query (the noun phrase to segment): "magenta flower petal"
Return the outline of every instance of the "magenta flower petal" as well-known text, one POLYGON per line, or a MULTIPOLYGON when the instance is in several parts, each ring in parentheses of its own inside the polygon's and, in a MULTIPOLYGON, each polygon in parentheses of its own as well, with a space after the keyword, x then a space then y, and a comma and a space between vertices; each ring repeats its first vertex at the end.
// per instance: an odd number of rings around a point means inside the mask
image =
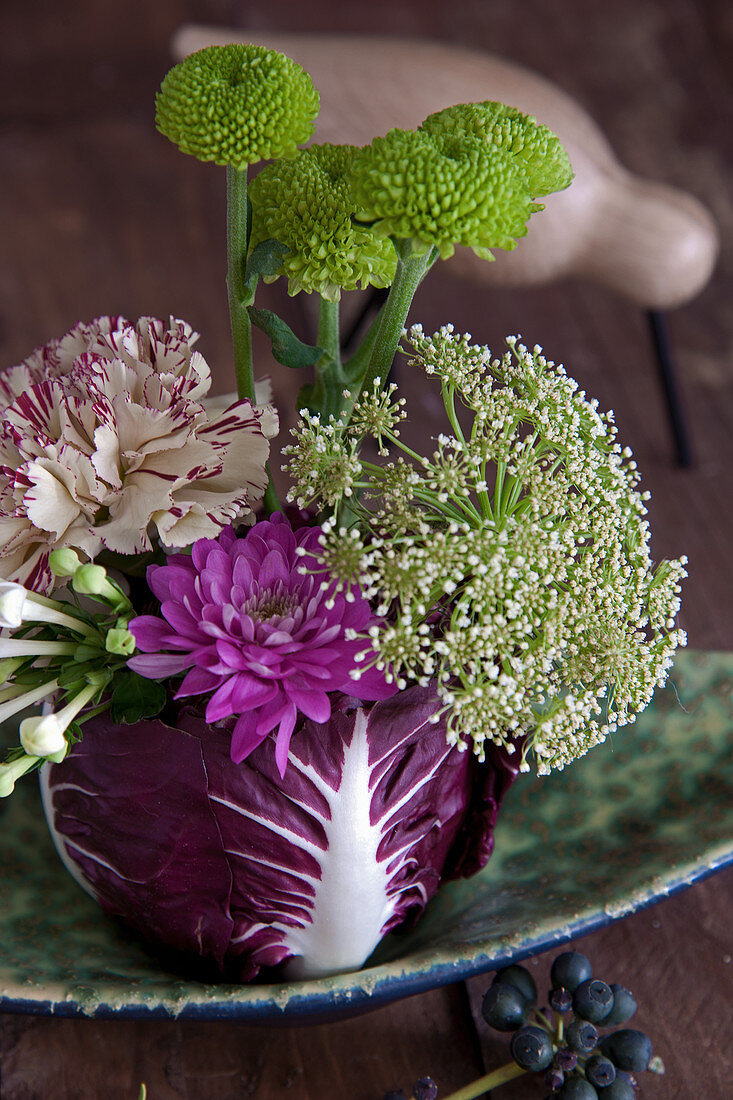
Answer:
POLYGON ((205 714, 207 722, 213 722, 218 721, 228 716, 232 713, 231 704, 231 697, 233 692, 234 682, 231 676, 215 691, 207 705, 205 714))
POLYGON ((192 612, 181 603, 169 599, 161 604, 161 612, 170 625, 179 633, 195 637, 198 629, 198 623, 192 612))
POLYGON ((274 700, 279 694, 279 687, 271 681, 263 681, 245 673, 241 673, 236 676, 231 698, 233 713, 248 712, 274 700))
POLYGON ((257 729, 257 733, 264 736, 272 730, 276 728, 294 706, 287 699, 278 706, 261 708, 258 712, 257 729))
POLYGON ((126 664, 134 671, 147 678, 159 679, 180 674, 191 666, 192 658, 190 652, 179 655, 169 654, 151 654, 133 656, 126 664))
POLYGON ((171 632, 168 624, 160 619, 150 616, 139 616, 130 621, 129 628, 135 639, 136 646, 146 652, 156 652, 166 645, 171 632))
POLYGON ((350 673, 364 668, 355 658, 370 646, 366 631, 373 620, 372 608, 355 585, 351 603, 341 593, 333 597, 334 581, 308 554, 318 552, 320 527, 293 530, 283 516, 277 515, 252 527, 242 539, 231 529, 225 529, 218 539, 203 539, 194 544, 190 557, 177 554, 170 564, 149 569, 149 587, 161 601, 163 618, 140 616, 130 627, 147 657, 135 656, 133 667, 143 675, 158 676, 160 667, 187 673, 175 697, 211 693, 204 712, 209 723, 236 716, 231 745, 232 760, 239 763, 269 732, 277 728, 278 769, 284 770, 290 740, 300 714, 316 722, 327 722, 331 712, 330 692, 342 692, 366 700, 383 699, 397 691, 376 668, 363 671, 360 680, 351 679, 350 673))
POLYGON ((285 774, 289 747, 297 716, 297 711, 295 706, 291 705, 286 713, 281 720, 276 740, 275 760, 281 779, 285 774))
POLYGON ((230 752, 231 758, 234 763, 241 763, 253 750, 259 746, 264 738, 256 732, 256 717, 250 713, 239 716, 233 731, 230 752))
POLYGON ((215 674, 204 668, 194 667, 185 676, 176 694, 175 699, 196 695, 215 690, 220 685, 220 678, 215 674))
POLYGON ((323 723, 329 719, 331 714, 331 704, 328 696, 325 692, 314 687, 304 689, 288 684, 286 690, 288 697, 305 716, 316 722, 323 723))

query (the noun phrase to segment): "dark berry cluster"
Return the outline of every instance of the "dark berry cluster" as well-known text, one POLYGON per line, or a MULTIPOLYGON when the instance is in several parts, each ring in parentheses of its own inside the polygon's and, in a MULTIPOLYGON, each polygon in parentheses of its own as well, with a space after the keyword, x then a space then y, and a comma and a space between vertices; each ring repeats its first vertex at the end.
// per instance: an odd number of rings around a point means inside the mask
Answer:
POLYGON ((482 1012, 487 1024, 500 1031, 513 1032, 510 1047, 513 1060, 525 1071, 542 1073, 554 1100, 635 1100, 636 1082, 632 1074, 646 1070, 652 1058, 652 1046, 648 1037, 639 1031, 622 1027, 600 1037, 598 1027, 615 1028, 632 1018, 637 1006, 632 994, 625 988, 593 977, 591 964, 581 953, 570 951, 558 955, 551 966, 550 1010, 537 1011, 537 989, 531 974, 523 966, 513 965, 499 971, 483 1000, 482 1012))

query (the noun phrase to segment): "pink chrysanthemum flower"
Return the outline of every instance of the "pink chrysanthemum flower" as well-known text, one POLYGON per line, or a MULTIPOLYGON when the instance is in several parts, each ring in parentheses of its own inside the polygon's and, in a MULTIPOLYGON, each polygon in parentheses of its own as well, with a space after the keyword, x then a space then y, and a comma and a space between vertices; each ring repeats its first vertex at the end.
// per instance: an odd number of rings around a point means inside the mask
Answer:
POLYGON ((213 410, 206 402, 211 376, 205 360, 193 347, 198 335, 183 321, 143 318, 133 324, 120 317, 102 317, 38 348, 25 362, 0 374, 0 576, 46 592, 54 586, 47 558, 54 547, 70 546, 92 559, 104 548, 127 555, 150 549, 152 533, 166 546, 182 547, 199 538, 212 537, 235 519, 251 516, 265 489, 269 439, 277 432, 277 416, 272 408, 234 399, 227 408, 213 410))
POLYGON ((175 698, 211 693, 206 708, 206 721, 215 722, 236 715, 231 744, 231 759, 238 764, 277 726, 276 761, 284 775, 290 741, 299 712, 317 722, 326 722, 332 713, 329 692, 339 691, 367 701, 389 697, 396 689, 374 668, 362 671, 358 657, 369 646, 365 633, 373 619, 370 605, 356 587, 336 594, 336 585, 315 559, 321 528, 303 528, 294 532, 282 515, 256 524, 242 539, 229 528, 216 540, 203 539, 193 545, 191 556, 176 555, 164 566, 150 566, 147 583, 161 603, 162 618, 141 615, 129 624, 141 654, 127 662, 138 673, 149 678, 165 678, 187 671, 175 698))

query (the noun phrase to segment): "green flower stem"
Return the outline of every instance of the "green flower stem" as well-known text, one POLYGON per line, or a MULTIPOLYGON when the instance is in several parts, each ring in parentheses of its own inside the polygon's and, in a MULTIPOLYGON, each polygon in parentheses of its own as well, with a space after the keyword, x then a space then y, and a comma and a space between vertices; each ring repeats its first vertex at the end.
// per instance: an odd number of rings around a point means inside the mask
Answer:
POLYGON ((518 1065, 512 1062, 474 1081, 444 1098, 444 1100, 474 1100, 482 1094, 528 1072, 518 1065))
POLYGON ((266 467, 269 479, 263 500, 263 505, 269 517, 275 512, 282 510, 282 505, 278 495, 275 489, 268 463, 266 467))
POLYGON ((340 365, 339 306, 339 301, 329 301, 319 295, 319 309, 317 342, 318 346, 324 349, 332 361, 340 365))
MULTIPOLYGON (((247 169, 238 170, 230 165, 226 168, 227 178, 227 284, 234 357, 235 373, 238 396, 256 404, 252 356, 252 339, 250 318, 245 303, 246 293, 244 279, 248 240, 247 169)), ((277 494, 268 464, 267 468, 268 484, 262 501, 268 515, 281 509, 281 503, 277 494)))
POLYGON ((442 397, 447 416, 456 437, 459 441, 465 445, 466 441, 464 437, 462 429, 458 419, 455 407, 455 392, 454 387, 447 385, 444 380, 442 387, 442 397))
POLYGON ((316 378, 312 401, 313 410, 319 413, 325 421, 331 415, 338 417, 345 403, 343 392, 345 384, 345 377, 340 352, 339 301, 330 301, 319 296, 319 313, 317 339, 318 346, 324 349, 324 354, 316 365, 316 378))
POLYGON ((413 254, 410 240, 396 243, 398 258, 395 276, 386 302, 383 307, 374 347, 359 390, 359 397, 371 389, 375 380, 379 380, 380 386, 384 384, 395 356, 413 297, 421 281, 439 255, 434 248, 424 254, 413 254))
POLYGON ((227 180, 227 285, 237 387, 239 397, 255 403, 255 393, 252 360, 251 322, 245 304, 244 268, 247 249, 247 171, 228 166, 226 170, 227 180))

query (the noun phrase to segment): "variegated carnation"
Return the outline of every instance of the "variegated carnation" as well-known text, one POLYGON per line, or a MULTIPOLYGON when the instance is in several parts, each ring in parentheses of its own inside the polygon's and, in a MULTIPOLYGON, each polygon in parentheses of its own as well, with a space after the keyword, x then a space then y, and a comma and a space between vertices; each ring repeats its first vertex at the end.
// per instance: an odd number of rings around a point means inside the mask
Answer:
POLYGON ((26 361, 0 375, 0 574, 36 590, 50 590, 54 583, 47 557, 55 547, 70 546, 92 559, 104 548, 127 555, 150 549, 153 534, 167 547, 180 547, 216 534, 235 519, 252 517, 252 508, 263 496, 270 439, 277 431, 277 415, 269 406, 255 407, 248 401, 235 401, 223 410, 206 409, 205 397, 211 382, 206 360, 192 347, 198 337, 184 321, 141 318, 135 325, 120 317, 101 317, 36 350, 26 361))

